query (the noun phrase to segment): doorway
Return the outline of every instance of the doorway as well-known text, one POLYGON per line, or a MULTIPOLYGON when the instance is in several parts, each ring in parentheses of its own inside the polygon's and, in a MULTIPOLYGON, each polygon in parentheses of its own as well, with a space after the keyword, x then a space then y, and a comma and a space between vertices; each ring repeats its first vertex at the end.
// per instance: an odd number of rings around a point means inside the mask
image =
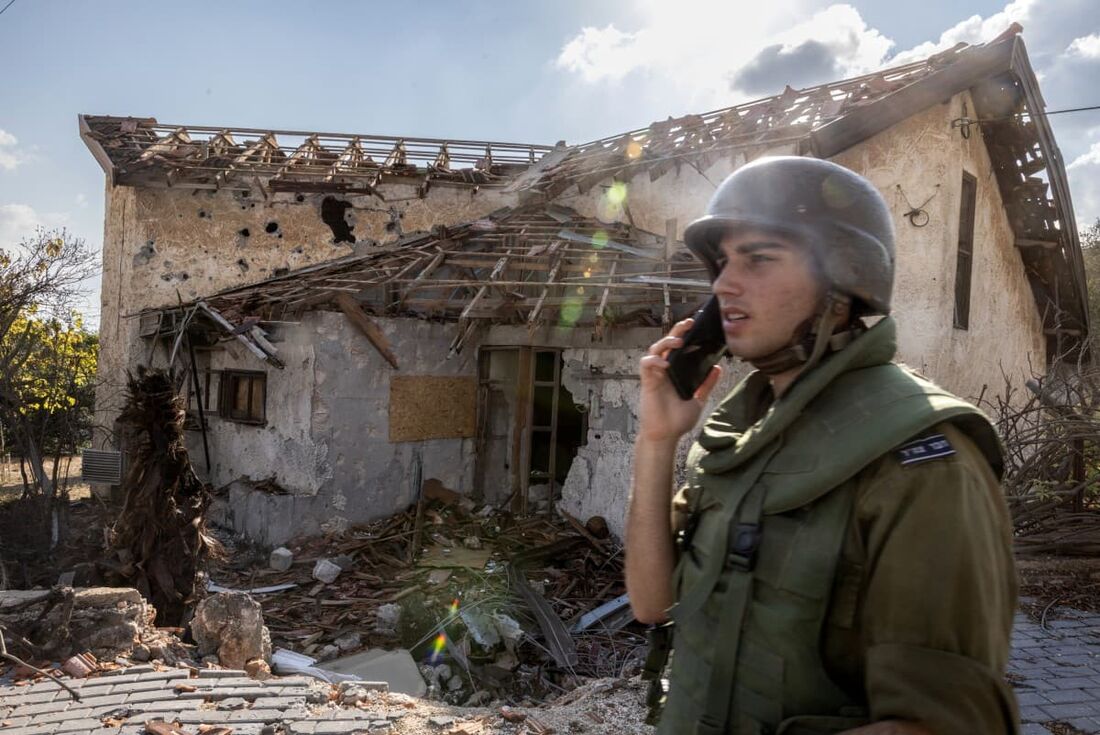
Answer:
POLYGON ((562 384, 563 358, 561 349, 537 347, 482 347, 479 353, 478 435, 475 486, 484 501, 497 504, 508 502, 514 511, 525 512, 553 508, 579 447, 584 444, 587 434, 587 418, 585 407, 576 405, 571 392, 562 384))

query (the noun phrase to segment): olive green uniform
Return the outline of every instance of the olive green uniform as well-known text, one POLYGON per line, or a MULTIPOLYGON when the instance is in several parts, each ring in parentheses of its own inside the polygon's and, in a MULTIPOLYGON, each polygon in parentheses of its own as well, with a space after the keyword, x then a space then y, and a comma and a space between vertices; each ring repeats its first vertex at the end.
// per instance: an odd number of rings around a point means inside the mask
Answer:
POLYGON ((1011 551, 1011 524, 998 482, 1000 455, 995 433, 977 410, 889 363, 895 352, 895 326, 888 317, 810 373, 773 404, 768 378, 757 372, 746 379, 710 418, 690 456, 691 481, 674 499, 674 524, 688 536, 676 573, 675 640, 667 702, 659 727, 660 733, 748 733, 755 735, 838 732, 870 722, 893 719, 921 722, 938 735, 1016 733, 1016 700, 1004 679, 1017 591, 1011 551))

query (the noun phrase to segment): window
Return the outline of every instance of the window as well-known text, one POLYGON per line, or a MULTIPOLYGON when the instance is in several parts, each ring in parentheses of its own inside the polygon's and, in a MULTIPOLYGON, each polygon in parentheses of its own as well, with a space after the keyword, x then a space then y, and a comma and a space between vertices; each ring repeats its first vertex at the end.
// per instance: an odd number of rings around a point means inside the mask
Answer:
POLYGON ((959 223, 954 312, 954 328, 968 330, 969 323, 973 257, 973 249, 976 197, 976 178, 964 172, 962 180, 959 223))
MULTIPOLYGON (((219 387, 221 376, 221 371, 215 370, 201 369, 198 371, 203 413, 207 418, 218 413, 219 407, 219 387)), ((188 370, 185 377, 188 395, 187 410, 189 414, 194 414, 197 420, 198 412, 198 397, 194 388, 191 371, 188 370)))
POLYGON ((266 399, 266 374, 262 372, 227 370, 222 373, 221 381, 220 404, 222 417, 236 422, 262 424, 266 419, 265 407, 266 399))

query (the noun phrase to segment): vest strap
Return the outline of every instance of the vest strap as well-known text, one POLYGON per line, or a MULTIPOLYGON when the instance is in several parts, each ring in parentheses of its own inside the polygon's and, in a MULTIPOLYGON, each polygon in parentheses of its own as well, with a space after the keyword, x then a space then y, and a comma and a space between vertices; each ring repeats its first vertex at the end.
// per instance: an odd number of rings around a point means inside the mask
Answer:
MULTIPOLYGON (((782 441, 775 441, 770 448, 761 453, 760 457, 739 483, 737 491, 724 501, 726 522, 721 525, 720 538, 716 539, 719 547, 728 549, 728 554, 717 553, 709 556, 699 581, 670 609, 669 616, 678 623, 702 608, 720 578, 725 564, 736 563, 732 555, 738 543, 739 535, 733 526, 744 501, 752 492, 769 461, 782 446, 782 441)), ((757 511, 754 520, 744 522, 759 528, 762 511, 757 511)), ((677 585, 686 559, 686 555, 680 561, 675 574, 677 585)), ((761 509, 763 504, 763 492, 757 492, 761 509)), ((755 546, 749 549, 755 558, 755 546)), ((758 544, 759 533, 755 538, 758 544)), ((752 569, 749 563, 746 569, 752 569)))
POLYGON ((724 598, 718 629, 725 636, 723 649, 715 654, 708 685, 703 715, 696 722, 695 735, 721 735, 725 731, 731 705, 731 697, 744 625, 752 596, 753 578, 751 571, 755 558, 755 552, 760 540, 760 524, 763 514, 765 487, 754 484, 740 510, 727 561, 733 568, 724 598))
POLYGON ((662 679, 665 667, 671 652, 672 638, 672 623, 652 626, 647 632, 647 638, 649 649, 644 663, 641 679, 650 681, 647 693, 647 724, 654 725, 658 723, 665 699, 666 693, 662 679))

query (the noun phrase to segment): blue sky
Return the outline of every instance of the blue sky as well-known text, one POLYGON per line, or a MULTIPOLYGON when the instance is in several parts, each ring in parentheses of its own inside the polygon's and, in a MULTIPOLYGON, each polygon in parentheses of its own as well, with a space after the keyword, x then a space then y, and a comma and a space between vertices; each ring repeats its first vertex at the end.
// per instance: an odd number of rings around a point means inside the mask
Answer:
MULTIPOLYGON (((645 125, 655 119, 720 107, 779 91, 787 80, 798 86, 863 72, 964 41, 983 42, 1019 21, 1050 109, 1100 103, 1100 4, 1092 0, 925 0, 917 6, 880 0, 842 4, 809 0, 775 0, 770 3, 705 0, 619 0, 356 2, 192 1, 185 4, 126 0, 18 0, 0 16, 0 247, 10 246, 37 224, 65 226, 97 247, 102 239, 103 173, 77 136, 77 113, 153 116, 162 122, 502 140, 535 143, 578 142, 645 125)), ((1079 221, 1100 217, 1100 112, 1052 118, 1070 174, 1079 221)))

